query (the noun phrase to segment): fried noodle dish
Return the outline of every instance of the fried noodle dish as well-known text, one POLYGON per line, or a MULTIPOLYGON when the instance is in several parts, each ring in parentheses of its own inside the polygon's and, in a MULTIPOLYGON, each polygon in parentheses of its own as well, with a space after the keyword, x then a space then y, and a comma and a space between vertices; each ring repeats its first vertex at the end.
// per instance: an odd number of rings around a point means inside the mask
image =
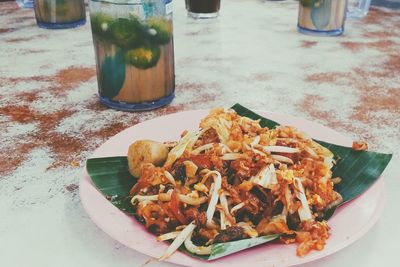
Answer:
POLYGON ((260 126, 259 122, 239 115, 233 111, 220 108, 211 111, 201 122, 197 132, 184 132, 178 142, 161 143, 148 140, 135 141, 128 149, 128 163, 131 174, 139 178, 131 191, 131 202, 139 219, 148 230, 158 235, 157 241, 174 240, 160 259, 166 259, 183 244, 190 253, 201 255, 209 255, 213 244, 274 234, 280 234, 280 239, 284 244, 297 243, 297 256, 303 257, 312 250, 322 250, 329 236, 329 227, 324 218, 325 211, 341 202, 342 198, 334 189, 334 184, 340 182, 340 178, 331 178, 334 159, 333 153, 293 127, 282 126, 272 129, 260 126))

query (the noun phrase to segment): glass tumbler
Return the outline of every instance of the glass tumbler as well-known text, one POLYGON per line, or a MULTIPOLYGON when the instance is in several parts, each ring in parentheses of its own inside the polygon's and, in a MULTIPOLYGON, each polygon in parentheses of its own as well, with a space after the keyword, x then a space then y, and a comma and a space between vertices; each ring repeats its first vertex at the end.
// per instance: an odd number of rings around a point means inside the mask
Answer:
POLYGON ((367 15, 368 12, 371 4, 371 0, 348 0, 347 11, 347 18, 361 18, 367 15))
POLYGON ((346 16, 346 12, 347 0, 300 0, 299 5, 298 28, 299 32, 307 34, 325 36, 334 36, 341 35, 344 30, 344 25, 346 16))
POLYGON ((213 18, 217 17, 219 15, 220 5, 220 0, 185 0, 186 8, 188 16, 196 19, 213 18))
POLYGON ((174 97, 175 83, 172 11, 172 0, 90 0, 90 9, 91 24, 96 61, 98 88, 100 100, 104 105, 118 110, 135 111, 155 109, 171 102, 174 97))
POLYGON ((33 8, 34 5, 34 1, 32 0, 16 0, 16 4, 17 3, 19 7, 24 8, 33 8))
POLYGON ((42 28, 55 29, 73 28, 85 24, 86 20, 86 17, 84 0, 34 0, 34 6, 37 25, 42 28))

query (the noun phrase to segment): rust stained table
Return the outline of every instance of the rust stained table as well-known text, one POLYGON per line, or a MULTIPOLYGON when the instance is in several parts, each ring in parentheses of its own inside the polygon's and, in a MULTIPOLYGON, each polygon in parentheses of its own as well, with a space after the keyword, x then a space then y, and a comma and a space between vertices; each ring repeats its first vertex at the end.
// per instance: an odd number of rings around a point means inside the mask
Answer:
POLYGON ((197 22, 185 17, 183 1, 176 1, 174 11, 176 66, 176 99, 168 106, 154 111, 139 113, 125 113, 104 108, 98 101, 94 55, 89 24, 76 29, 53 31, 36 28, 32 9, 18 9, 14 2, 0 3, 0 196, 0 245, 1 265, 16 266, 80 265, 95 266, 138 266, 147 261, 147 257, 123 247, 109 238, 94 226, 81 207, 77 193, 81 169, 90 153, 109 137, 130 126, 153 117, 184 110, 210 108, 218 106, 228 107, 237 102, 255 109, 264 109, 292 114, 319 122, 355 139, 366 139, 373 149, 396 153, 385 174, 389 200, 381 220, 366 236, 347 249, 312 265, 340 266, 357 259, 357 265, 372 266, 382 263, 390 264, 396 257, 400 232, 396 223, 399 219, 398 210, 400 184, 399 180, 400 112, 400 11, 373 7, 368 16, 360 21, 352 20, 346 21, 345 35, 335 38, 319 38, 302 35, 296 32, 297 3, 293 1, 263 3, 256 0, 224 1, 219 19, 197 22))

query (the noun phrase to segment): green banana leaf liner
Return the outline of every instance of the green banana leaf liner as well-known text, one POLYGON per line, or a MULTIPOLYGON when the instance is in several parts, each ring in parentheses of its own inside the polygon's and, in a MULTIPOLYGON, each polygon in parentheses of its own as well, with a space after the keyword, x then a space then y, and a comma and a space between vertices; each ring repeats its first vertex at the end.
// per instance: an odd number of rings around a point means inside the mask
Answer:
MULTIPOLYGON (((380 176, 392 158, 392 154, 387 154, 368 151, 356 151, 351 148, 316 140, 316 141, 330 150, 335 155, 336 163, 332 169, 333 173, 332 177, 341 177, 341 182, 335 186, 335 190, 341 194, 343 198, 343 202, 336 207, 330 209, 325 212, 325 219, 329 219, 333 214, 337 207, 355 198, 367 190, 380 176)), ((137 217, 130 202, 129 192, 133 185, 136 183, 137 179, 130 175, 128 170, 127 157, 108 157, 106 158, 94 158, 88 159, 86 165, 87 171, 98 190, 115 206, 129 215, 137 217)), ((186 250, 184 246, 179 247, 181 251, 193 257, 205 260, 213 260, 256 246, 278 239, 279 235, 264 236, 223 243, 214 244, 212 248, 212 253, 208 256, 202 256, 193 254, 186 250)), ((239 104, 235 104, 232 108, 240 115, 256 120, 260 119, 260 126, 272 129, 279 125, 278 123, 263 117, 244 107, 239 104)))

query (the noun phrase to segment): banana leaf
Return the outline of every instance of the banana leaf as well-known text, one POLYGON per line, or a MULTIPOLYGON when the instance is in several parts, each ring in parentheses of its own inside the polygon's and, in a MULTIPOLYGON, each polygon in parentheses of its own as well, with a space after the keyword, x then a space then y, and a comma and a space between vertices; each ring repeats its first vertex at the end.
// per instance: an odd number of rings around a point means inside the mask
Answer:
MULTIPOLYGON (((369 188, 379 177, 391 159, 392 155, 367 151, 356 151, 350 148, 315 140, 332 151, 336 157, 337 163, 333 168, 333 177, 341 177, 342 181, 334 189, 341 194, 344 200, 341 205, 353 199, 361 194, 369 188)), ((136 178, 130 175, 126 157, 108 157, 104 158, 92 158, 87 160, 86 169, 94 184, 101 193, 118 208, 128 214, 137 218, 134 210, 130 202, 129 191, 136 182, 136 178)), ((260 237, 222 243, 213 245, 212 252, 209 256, 202 256, 189 253, 182 245, 180 250, 185 253, 191 256, 205 260, 214 260, 237 252, 245 249, 263 244, 271 241, 277 239, 280 235, 269 235, 260 237)), ((240 105, 237 104, 232 107, 239 115, 248 117, 252 119, 260 119, 260 125, 264 127, 273 128, 279 125, 278 123, 263 117, 240 105)), ((336 208, 336 206, 325 212, 325 218, 328 219, 332 216, 336 208)))

